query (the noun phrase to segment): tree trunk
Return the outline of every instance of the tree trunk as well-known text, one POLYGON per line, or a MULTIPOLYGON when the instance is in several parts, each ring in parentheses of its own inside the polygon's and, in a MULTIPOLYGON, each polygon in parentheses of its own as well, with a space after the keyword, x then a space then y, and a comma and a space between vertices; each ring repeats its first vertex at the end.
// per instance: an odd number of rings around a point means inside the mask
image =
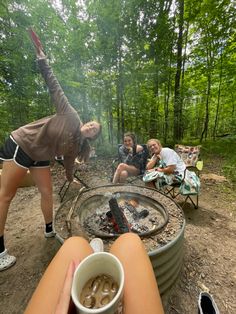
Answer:
POLYGON ((184 11, 184 0, 180 0, 178 1, 179 9, 179 29, 177 45, 177 66, 175 78, 175 87, 174 91, 175 95, 174 104, 174 138, 175 142, 177 142, 181 139, 182 129, 182 102, 180 90, 181 75, 182 63, 182 55, 183 33, 184 11))
POLYGON ((201 143, 204 137, 206 140, 208 133, 209 116, 209 106, 211 90, 211 74, 209 74, 208 77, 207 90, 206 101, 205 118, 204 127, 201 136, 200 141, 201 143))
POLYGON ((150 118, 149 126, 150 124, 149 136, 150 138, 154 138, 157 136, 157 132, 159 128, 158 123, 157 125, 158 110, 157 101, 158 103, 159 85, 159 71, 158 58, 157 54, 155 54, 154 59, 154 61, 156 72, 154 80, 154 89, 153 87, 154 93, 155 96, 154 96, 150 111, 150 115, 149 120, 150 118))
MULTIPOLYGON (((169 71, 168 77, 168 81, 166 85, 165 86, 165 94, 164 111, 164 115, 165 119, 164 124, 164 143, 168 143, 167 142, 169 127, 169 101, 170 97, 171 81, 171 71, 169 71)), ((172 61, 171 60, 171 56, 170 59, 170 66, 172 61)))
MULTIPOLYGON (((189 21, 187 21, 187 23, 184 42, 184 51, 182 61, 182 65, 181 82, 181 93, 180 91, 181 97, 181 101, 183 105, 184 99, 184 91, 185 93, 184 87, 185 69, 186 56, 187 54, 186 52, 187 48, 187 44, 189 28, 189 21)), ((185 127, 184 122, 181 115, 181 122, 182 120, 181 127, 181 135, 180 133, 181 140, 184 136, 184 131, 185 127)))
POLYGON ((214 123, 213 136, 214 140, 216 137, 216 133, 218 124, 219 114, 220 103, 221 93, 222 78, 222 74, 223 70, 222 65, 223 57, 222 59, 222 54, 221 52, 221 57, 220 62, 221 60, 220 66, 220 70, 219 85, 218 90, 217 103, 215 119, 214 123))

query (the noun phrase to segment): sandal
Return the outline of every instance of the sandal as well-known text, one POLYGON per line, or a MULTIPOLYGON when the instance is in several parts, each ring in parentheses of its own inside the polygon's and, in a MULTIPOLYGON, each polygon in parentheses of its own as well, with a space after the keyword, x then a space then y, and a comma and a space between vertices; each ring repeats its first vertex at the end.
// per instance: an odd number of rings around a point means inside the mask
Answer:
POLYGON ((14 265, 16 261, 16 257, 12 256, 8 254, 6 249, 1 253, 0 254, 0 271, 6 270, 7 269, 14 265))

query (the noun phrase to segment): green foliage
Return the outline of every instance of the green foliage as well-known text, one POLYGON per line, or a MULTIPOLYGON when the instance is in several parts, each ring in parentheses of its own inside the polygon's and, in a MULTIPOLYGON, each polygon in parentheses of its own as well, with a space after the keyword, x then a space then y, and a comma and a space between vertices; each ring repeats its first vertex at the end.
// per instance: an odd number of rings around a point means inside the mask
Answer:
POLYGON ((117 145, 114 145, 108 144, 106 145, 95 145, 96 150, 96 154, 99 156, 107 157, 111 157, 116 158, 117 156, 117 145))
MULTIPOLYGON (((53 113, 47 90, 36 66, 34 50, 26 29, 32 25, 40 37, 54 71, 70 102, 79 112, 83 121, 96 119, 102 123, 104 136, 103 148, 109 153, 111 147, 121 140, 122 132, 130 130, 136 133, 140 142, 146 142, 150 136, 155 136, 166 142, 174 145, 173 135, 175 114, 174 107, 177 42, 177 31, 179 16, 177 1, 161 0, 144 1, 140 0, 88 0, 84 1, 66 0, 61 1, 35 0, 3 0, 0 6, 1 21, 0 50, 0 142, 12 130, 24 124, 53 113)), ((181 87, 180 87, 182 106, 180 114, 181 119, 180 123, 182 136, 188 142, 199 141, 206 123, 208 123, 206 136, 207 140, 227 133, 236 134, 236 81, 235 8, 231 0, 185 0, 183 30, 181 87)))
POLYGON ((226 177, 231 179, 233 181, 232 182, 236 183, 236 135, 229 135, 227 136, 220 138, 222 139, 218 139, 215 141, 207 141, 203 143, 201 151, 202 151, 203 159, 206 158, 210 160, 212 155, 215 156, 219 156, 222 160, 222 169, 226 177))

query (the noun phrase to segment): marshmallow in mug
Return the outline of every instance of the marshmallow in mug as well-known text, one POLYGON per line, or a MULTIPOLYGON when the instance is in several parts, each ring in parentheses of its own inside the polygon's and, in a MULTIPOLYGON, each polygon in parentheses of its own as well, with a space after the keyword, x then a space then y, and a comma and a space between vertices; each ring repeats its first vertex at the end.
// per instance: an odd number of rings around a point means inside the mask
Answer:
MULTIPOLYGON (((104 252, 98 252, 92 254, 87 257, 80 263, 75 271, 73 279, 71 295, 72 295, 72 299, 77 309, 77 312, 81 314, 114 314, 117 310, 123 297, 124 283, 124 271, 123 267, 121 263, 117 257, 110 253, 104 252), (87 303, 82 304, 80 300, 81 294, 87 283, 92 279, 92 281, 96 279, 101 278, 101 276, 106 276, 106 278, 110 278, 112 280, 113 284, 106 279, 103 283, 108 287, 113 287, 114 291, 113 296, 108 300, 104 300, 105 305, 101 307, 97 308, 91 308, 96 305, 96 300, 88 297, 87 303), (115 288, 116 284, 119 287, 115 288)), ((94 290, 93 296, 95 296, 98 289, 98 287, 94 281, 95 286, 93 286, 94 290)), ((99 303, 102 299, 101 297, 99 303)), ((81 301, 84 302, 84 299, 81 301)))

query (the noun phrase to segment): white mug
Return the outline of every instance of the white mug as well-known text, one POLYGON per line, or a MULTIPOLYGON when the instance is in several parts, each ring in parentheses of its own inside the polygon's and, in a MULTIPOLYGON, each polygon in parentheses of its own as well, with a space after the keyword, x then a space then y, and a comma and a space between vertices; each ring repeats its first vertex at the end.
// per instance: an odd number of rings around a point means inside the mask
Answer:
POLYGON ((80 263, 76 269, 73 277, 72 288, 71 293, 72 299, 76 307, 78 313, 83 314, 113 314, 117 311, 119 307, 123 297, 124 283, 124 272, 123 267, 121 263, 117 257, 110 253, 104 252, 99 252, 91 254, 87 257, 80 263), (91 309, 86 307, 81 304, 80 299, 81 292, 88 280, 102 274, 112 277, 114 281, 118 284, 118 290, 116 294, 112 300, 107 304, 102 307, 98 308, 91 309))

